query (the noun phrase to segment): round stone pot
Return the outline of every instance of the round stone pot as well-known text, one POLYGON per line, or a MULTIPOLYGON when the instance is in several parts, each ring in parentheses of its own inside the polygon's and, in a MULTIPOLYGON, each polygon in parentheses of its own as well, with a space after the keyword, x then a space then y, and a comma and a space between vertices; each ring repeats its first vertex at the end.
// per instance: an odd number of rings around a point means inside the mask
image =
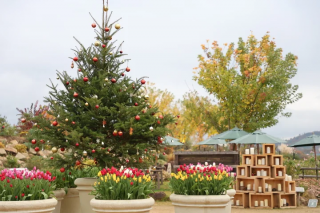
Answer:
POLYGON ((74 188, 68 188, 66 196, 64 198, 61 203, 61 208, 60 213, 81 213, 80 203, 79 194, 78 190, 74 188))
POLYGON ((65 194, 65 191, 62 189, 57 190, 53 191, 54 195, 55 199, 56 197, 57 202, 58 202, 54 211, 52 212, 55 213, 60 213, 61 209, 61 203, 64 198, 65 194))
POLYGON ((231 213, 231 207, 229 208, 230 195, 180 195, 172 194, 171 193, 170 198, 175 209, 175 213, 227 213, 231 213))
POLYGON ((52 213, 54 210, 57 204, 58 203, 56 199, 52 198, 48 199, 41 200, 21 201, 1 201, 0 204, 0 213, 8 213, 12 212, 19 213, 27 213, 25 212, 32 213, 52 213))
POLYGON ((232 189, 228 189, 230 190, 227 190, 227 194, 230 198, 230 200, 228 204, 228 207, 226 208, 230 209, 230 213, 231 211, 232 205, 232 201, 234 198, 235 193, 236 195, 236 190, 232 189))
POLYGON ((77 185, 77 189, 79 193, 80 204, 82 213, 94 213, 94 212, 90 206, 90 200, 94 198, 94 195, 89 195, 90 192, 94 190, 93 186, 94 184, 97 180, 97 178, 77 178, 75 181, 75 185, 77 185))
POLYGON ((151 209, 155 202, 153 198, 149 198, 145 199, 127 200, 99 200, 93 199, 89 202, 94 212, 99 213, 113 212, 122 213, 133 213, 131 212, 138 213, 149 213, 151 209))

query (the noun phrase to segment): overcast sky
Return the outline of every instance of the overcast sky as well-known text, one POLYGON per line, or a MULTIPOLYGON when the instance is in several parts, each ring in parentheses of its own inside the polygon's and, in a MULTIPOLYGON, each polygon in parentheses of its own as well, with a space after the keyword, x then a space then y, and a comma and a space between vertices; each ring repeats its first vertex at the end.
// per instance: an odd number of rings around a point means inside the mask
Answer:
MULTIPOLYGON (((203 96, 208 94, 192 80, 192 69, 198 65, 197 55, 202 53, 200 45, 205 43, 207 39, 211 41, 216 40, 221 44, 235 42, 242 36, 245 40, 252 33, 260 39, 268 30, 271 36, 276 38, 277 46, 283 48, 284 53, 292 52, 299 57, 298 64, 298 73, 292 82, 299 85, 304 97, 296 103, 288 106, 286 110, 293 113, 292 118, 281 118, 277 125, 264 131, 280 138, 288 138, 311 131, 319 130, 320 112, 319 58, 320 42, 320 1, 314 0, 258 0, 219 0, 109 0, 109 7, 113 14, 113 20, 122 17, 120 23, 123 28, 116 36, 117 41, 124 41, 123 50, 131 60, 129 65, 131 69, 130 75, 134 78, 144 76, 149 76, 147 80, 155 83, 158 88, 167 89, 175 94, 176 99, 180 97, 191 88, 196 88, 203 96)), ((24 1, 20 0, 8 1, 1 0, 0 6, 0 114, 7 116, 10 123, 16 124, 18 120, 16 107, 21 108, 28 107, 37 100, 42 101, 49 91, 46 85, 51 77, 56 84, 56 70, 66 71, 75 76, 77 70, 70 68, 71 61, 68 57, 75 56, 71 49, 78 45, 72 37, 78 38, 86 47, 94 42, 94 32, 91 26, 92 20, 89 15, 90 11, 97 20, 101 20, 101 0, 57 0, 53 1, 33 0, 24 1)))

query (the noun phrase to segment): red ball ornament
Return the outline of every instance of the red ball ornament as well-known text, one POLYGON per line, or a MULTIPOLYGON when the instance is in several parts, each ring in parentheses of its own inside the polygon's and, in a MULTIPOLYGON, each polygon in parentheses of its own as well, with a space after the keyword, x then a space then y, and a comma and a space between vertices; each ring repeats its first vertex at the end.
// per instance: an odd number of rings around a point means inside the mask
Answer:
POLYGON ((64 150, 65 152, 65 148, 63 146, 60 150, 63 152, 64 150))
POLYGON ((74 82, 77 82, 77 79, 74 79, 74 82))
POLYGON ((162 119, 163 119, 163 115, 159 115, 159 118, 162 119))
POLYGON ((118 134, 119 136, 123 136, 123 132, 121 131, 119 131, 118 134))
POLYGON ((125 74, 123 73, 120 75, 125 76, 125 74))
POLYGON ((46 142, 42 139, 41 138, 40 143, 44 144, 46 142))
POLYGON ((106 32, 110 31, 110 30, 107 26, 105 29, 106 32))
POLYGON ((52 124, 53 126, 57 126, 58 124, 57 120, 56 122, 55 120, 52 124))
POLYGON ((77 160, 76 163, 76 165, 81 165, 81 162, 77 160))
POLYGON ((81 72, 81 69, 79 67, 78 72, 81 72))
POLYGON ((39 147, 35 147, 34 151, 35 150, 37 152, 41 151, 40 150, 39 147))
POLYGON ((128 68, 127 66, 126 71, 129 72, 130 70, 129 66, 128 68))
POLYGON ((138 105, 137 101, 136 103, 134 103, 135 106, 139 106, 138 105))
POLYGON ((65 168, 60 168, 60 172, 62 173, 65 172, 65 168))
POLYGON ((95 108, 98 109, 99 107, 99 105, 96 105, 95 108))
POLYGON ((102 48, 105 48, 107 46, 104 44, 102 44, 102 48))
POLYGON ((76 143, 75 146, 78 147, 79 145, 79 143, 76 143))
POLYGON ((145 113, 145 110, 142 110, 142 113, 145 113))
POLYGON ((126 159, 126 163, 129 163, 129 161, 130 160, 126 159))
POLYGON ((160 120, 158 120, 157 123, 160 124, 161 124, 160 120))
POLYGON ((49 158, 52 160, 55 158, 51 157, 49 158))
POLYGON ((121 55, 123 52, 124 51, 120 51, 121 55))
POLYGON ((36 140, 34 138, 31 142, 32 144, 36 144, 36 140))
POLYGON ((97 152, 93 149, 92 152, 93 153, 97 152))
POLYGON ((165 151, 164 153, 163 151, 163 155, 166 155, 165 151))
POLYGON ((176 125, 178 125, 177 121, 175 124, 176 125))
POLYGON ((85 82, 87 82, 89 80, 88 77, 84 77, 83 80, 85 82))
POLYGON ((77 98, 79 96, 78 93, 74 92, 74 93, 73 97, 77 98))
POLYGON ((145 84, 146 82, 143 78, 141 81, 141 84, 145 84))
POLYGON ((74 57, 73 59, 74 61, 78 61, 78 57, 74 57))
POLYGON ((23 117, 21 120, 22 123, 25 123, 26 121, 25 117, 24 119, 23 117))
POLYGON ((111 80, 112 83, 116 83, 117 80, 113 78, 111 80))
POLYGON ((99 61, 98 60, 98 58, 94 57, 93 60, 95 62, 99 61))
POLYGON ((149 150, 147 149, 143 150, 146 152, 149 150))
POLYGON ((74 125, 77 123, 73 121, 71 123, 74 125))
POLYGON ((180 115, 177 115, 178 120, 180 117, 180 115))
POLYGON ((164 147, 164 151, 165 150, 168 148, 164 147))
POLYGON ((95 22, 94 24, 93 22, 91 26, 93 27, 91 28, 93 28, 97 27, 96 26, 95 22))
POLYGON ((67 80, 66 85, 69 85, 69 82, 67 80))
POLYGON ((135 118, 138 122, 140 120, 140 116, 138 115, 136 115, 135 118))

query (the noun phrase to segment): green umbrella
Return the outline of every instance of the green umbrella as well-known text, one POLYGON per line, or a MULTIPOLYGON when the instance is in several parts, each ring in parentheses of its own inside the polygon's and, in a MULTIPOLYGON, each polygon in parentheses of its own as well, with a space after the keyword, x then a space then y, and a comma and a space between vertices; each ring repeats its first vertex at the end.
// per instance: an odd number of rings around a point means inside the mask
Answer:
POLYGON ((225 140, 213 137, 211 137, 203 141, 198 143, 198 145, 214 145, 223 144, 227 144, 225 140))
POLYGON ((241 137, 237 139, 230 142, 230 143, 241 144, 264 144, 269 143, 273 144, 278 143, 285 143, 287 142, 283 140, 267 134, 261 131, 262 130, 258 130, 254 132, 241 137))
POLYGON ((249 133, 240 129, 236 127, 230 130, 228 130, 213 137, 215 138, 222 139, 226 139, 233 140, 239 138, 248 134, 249 134, 249 133))
POLYGON ((257 149, 259 154, 259 144, 265 144, 269 143, 273 144, 280 143, 285 143, 287 142, 283 140, 267 134, 261 131, 262 130, 258 130, 254 132, 241 137, 237 139, 230 142, 228 143, 243 144, 257 144, 257 149))
POLYGON ((307 137, 301 140, 290 146, 288 147, 298 147, 313 146, 315 158, 316 165, 317 165, 316 150, 316 146, 319 145, 320 145, 320 136, 316 135, 313 134, 313 135, 307 137))
POLYGON ((165 140, 164 140, 163 144, 170 146, 180 146, 185 144, 179 142, 179 139, 174 138, 170 136, 165 136, 165 140))

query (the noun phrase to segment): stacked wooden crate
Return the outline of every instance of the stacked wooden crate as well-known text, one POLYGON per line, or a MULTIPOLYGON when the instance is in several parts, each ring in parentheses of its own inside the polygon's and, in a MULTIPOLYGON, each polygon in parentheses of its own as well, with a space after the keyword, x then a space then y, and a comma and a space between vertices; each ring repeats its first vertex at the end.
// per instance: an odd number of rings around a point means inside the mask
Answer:
POLYGON ((291 176, 286 176, 286 169, 283 165, 283 155, 275 155, 275 144, 263 144, 263 154, 242 154, 242 164, 237 167, 236 190, 236 194, 233 201, 233 207, 244 208, 296 208, 296 201, 295 182, 291 180, 291 176))

